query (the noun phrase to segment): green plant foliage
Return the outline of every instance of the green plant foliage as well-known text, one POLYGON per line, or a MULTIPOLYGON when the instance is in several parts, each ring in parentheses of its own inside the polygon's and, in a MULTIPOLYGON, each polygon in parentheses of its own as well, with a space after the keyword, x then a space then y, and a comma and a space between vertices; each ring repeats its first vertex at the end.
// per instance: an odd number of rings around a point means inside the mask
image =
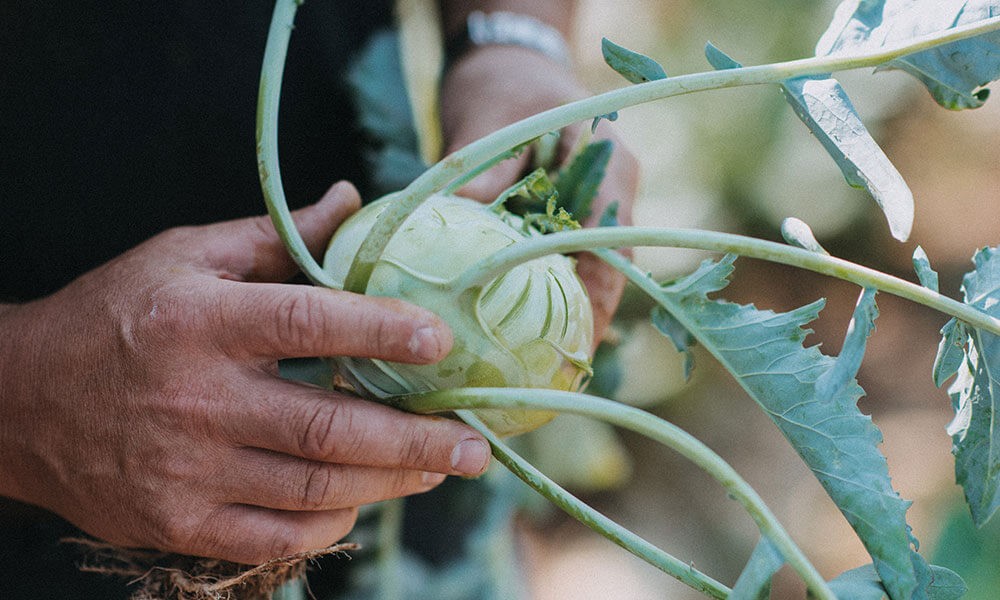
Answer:
POLYGON ((710 42, 707 42, 705 48, 706 59, 713 68, 717 70, 726 70, 730 69, 741 68, 742 64, 736 61, 729 56, 710 42))
POLYGON ((935 385, 941 386, 958 371, 965 359, 966 347, 969 335, 967 325, 955 319, 951 319, 941 330, 942 339, 939 345, 934 365, 933 374, 935 385))
POLYGON ((922 286, 937 292, 939 291, 939 278, 937 272, 931 267, 929 259, 925 251, 921 246, 917 246, 913 254, 912 260, 914 269, 922 286))
MULTIPOLYGON (((1000 337, 976 328, 945 326, 944 336, 935 369, 935 380, 943 380, 956 372, 950 368, 956 364, 959 336, 965 333, 964 356, 957 369, 957 376, 949 391, 956 415, 947 432, 952 436, 956 465, 956 480, 962 486, 975 523, 982 527, 1000 508, 1000 427, 997 423, 997 404, 1000 399, 1000 337)), ((962 286, 966 303, 992 315, 1000 315, 1000 248, 987 248, 978 252, 974 258, 975 270, 966 275, 962 286)))
POLYGON ((399 41, 397 32, 383 31, 374 35, 348 68, 347 79, 358 114, 358 125, 367 137, 366 159, 371 171, 371 180, 377 196, 401 189, 426 170, 427 166, 420 157, 418 139, 412 123, 412 111, 399 58, 399 41))
MULTIPOLYGON (((878 575, 872 565, 866 565, 845 572, 830 582, 830 587, 840 600, 881 600, 886 597, 886 591, 879 579, 878 575)), ((949 569, 934 565, 930 565, 931 581, 926 590, 926 597, 930 600, 958 600, 964 596, 968 589, 961 577, 949 569)))
POLYGON ((767 538, 761 538, 733 588, 728 600, 767 600, 770 596, 771 578, 784 563, 784 559, 780 553, 767 538))
POLYGON ((606 38, 602 38, 602 52, 606 63, 630 82, 638 84, 667 78, 667 74, 661 65, 649 57, 637 52, 627 49, 612 42, 606 38))
POLYGON ((835 79, 824 77, 802 77, 785 80, 781 86, 782 92, 796 114, 807 126, 842 171, 850 186, 867 190, 885 214, 893 236, 902 241, 908 239, 912 226, 914 212, 913 197, 906 183, 865 127, 843 88, 835 79))
POLYGON ((829 252, 824 249, 816 239, 810 227, 804 222, 796 218, 790 217, 783 220, 781 227, 782 236, 786 242, 792 245, 824 255, 829 255, 829 252))
POLYGON ((835 366, 835 360, 820 353, 816 347, 802 347, 808 331, 803 327, 818 316, 823 300, 787 313, 757 310, 754 306, 711 300, 707 296, 726 287, 734 258, 729 257, 718 263, 705 262, 696 272, 663 288, 657 300, 724 366, 767 413, 804 460, 857 533, 873 559, 881 579, 893 599, 919 598, 931 578, 925 561, 910 548, 914 542, 904 518, 909 505, 892 489, 885 460, 877 448, 883 437, 870 418, 859 411, 856 403, 864 392, 853 380, 827 400, 820 400, 815 386, 818 378, 835 366))
MULTIPOLYGON (((894 237, 905 241, 911 232, 914 213, 913 196, 904 180, 869 133, 839 82, 827 76, 791 78, 781 82, 782 93, 795 112, 837 164, 849 185, 868 191, 884 212, 894 237)), ((709 43, 706 47, 706 56, 710 64, 718 70, 738 68, 744 66, 709 43)))
POLYGON ((855 380, 866 350, 867 340, 875 329, 874 322, 878 315, 878 309, 875 302, 876 290, 872 288, 866 288, 861 292, 841 350, 832 368, 820 376, 816 383, 816 389, 819 399, 827 401, 855 380))
POLYGON ((697 341, 685 327, 668 311, 663 307, 658 305, 652 309, 651 314, 652 323, 656 329, 670 340, 678 352, 683 354, 684 376, 686 380, 690 379, 695 364, 692 349, 697 341))
POLYGON ((944 519, 944 527, 934 546, 933 561, 962 574, 969 590, 962 600, 995 600, 1000 589, 1000 571, 997 567, 1000 563, 1000 519, 994 520, 982 528, 976 528, 967 509, 962 502, 956 502, 944 519))
POLYGON ((608 139, 589 144, 575 156, 567 166, 560 170, 555 181, 555 187, 558 193, 558 206, 562 207, 579 221, 583 221, 591 215, 593 202, 597 195, 600 184, 604 177, 613 149, 613 143, 608 139))
MULTIPOLYGON (((868 1, 848 0, 840 5, 830 26, 817 45, 816 56, 846 53, 861 53, 899 44, 921 36, 950 29, 1000 15, 1000 2, 993 0, 942 1, 938 0, 890 0, 868 1)), ((890 62, 885 67, 903 70, 920 80, 940 105, 950 109, 975 108, 981 106, 988 96, 988 90, 979 88, 1000 77, 1000 33, 993 33, 919 52, 890 62)))

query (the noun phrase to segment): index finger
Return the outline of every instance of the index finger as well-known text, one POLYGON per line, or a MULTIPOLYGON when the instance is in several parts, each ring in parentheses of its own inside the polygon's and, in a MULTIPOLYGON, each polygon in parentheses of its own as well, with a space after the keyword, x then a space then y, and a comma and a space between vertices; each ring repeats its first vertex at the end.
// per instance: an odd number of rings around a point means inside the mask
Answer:
POLYGON ((304 285, 238 282, 216 279, 210 311, 210 333, 223 350, 235 357, 281 358, 339 356, 363 357, 410 363, 430 363, 441 359, 450 351, 453 341, 450 329, 441 319, 426 309, 397 299, 366 296, 343 291, 304 285))

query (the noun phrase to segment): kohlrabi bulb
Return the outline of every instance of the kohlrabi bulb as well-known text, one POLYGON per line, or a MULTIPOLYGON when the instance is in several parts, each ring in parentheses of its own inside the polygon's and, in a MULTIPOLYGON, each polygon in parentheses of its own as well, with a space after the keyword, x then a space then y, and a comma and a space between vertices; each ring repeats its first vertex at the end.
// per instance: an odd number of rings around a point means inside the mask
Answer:
MULTIPOLYGON (((365 294, 400 298, 434 311, 453 328, 454 348, 446 358, 434 365, 413 365, 374 360, 339 357, 335 359, 343 375, 363 394, 379 399, 416 392, 461 387, 527 387, 578 391, 589 375, 593 330, 591 306, 572 259, 557 254, 523 263, 482 286, 462 291, 454 289, 451 282, 478 261, 537 232, 525 232, 518 216, 502 215, 477 202, 456 196, 433 196, 419 206, 392 237, 373 271, 365 294)), ((364 207, 341 225, 328 247, 323 267, 341 285, 361 244, 391 196, 364 207)), ((521 410, 482 410, 476 412, 497 434, 512 435, 534 429, 552 418, 553 413, 521 410)))

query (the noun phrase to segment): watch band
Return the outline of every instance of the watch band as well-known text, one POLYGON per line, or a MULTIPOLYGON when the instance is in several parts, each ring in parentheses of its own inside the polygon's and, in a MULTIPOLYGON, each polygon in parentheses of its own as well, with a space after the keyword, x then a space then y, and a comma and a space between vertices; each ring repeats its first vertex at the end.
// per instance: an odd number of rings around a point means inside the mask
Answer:
POLYGON ((527 15, 503 11, 494 12, 487 14, 480 11, 475 11, 469 14, 465 25, 459 33, 448 40, 445 45, 445 68, 476 47, 494 45, 516 46, 534 50, 556 61, 567 65, 571 64, 569 47, 560 32, 551 26, 533 17, 527 15))

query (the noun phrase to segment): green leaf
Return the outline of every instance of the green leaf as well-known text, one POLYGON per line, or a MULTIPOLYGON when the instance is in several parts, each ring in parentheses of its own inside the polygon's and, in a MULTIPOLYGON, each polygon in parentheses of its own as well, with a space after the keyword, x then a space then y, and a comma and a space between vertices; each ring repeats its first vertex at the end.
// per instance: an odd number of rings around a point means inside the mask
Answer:
POLYGON ((957 373, 965 359, 965 350, 969 336, 968 331, 964 323, 960 322, 953 318, 941 330, 942 338, 938 348, 933 369, 933 378, 936 386, 941 387, 945 381, 957 373))
MULTIPOLYGON (((781 83, 782 92, 796 114, 816 137, 841 170, 849 185, 867 190, 886 215, 892 235, 903 242, 908 238, 912 228, 914 209, 912 193, 903 179, 865 127, 845 92, 836 80, 825 76, 787 79, 781 83)), ((705 50, 707 59, 714 68, 721 70, 743 67, 709 42, 705 50)))
POLYGON ((555 188, 558 193, 558 206, 564 208, 579 221, 583 221, 589 217, 592 211, 592 205, 605 174, 613 149, 613 143, 607 139, 589 144, 574 157, 570 163, 559 172, 555 182, 555 188))
POLYGON ((652 310, 651 315, 652 323, 656 329, 670 340, 678 352, 683 354, 685 380, 689 380, 694 368, 694 356, 691 349, 696 344, 696 340, 684 326, 666 310, 661 306, 657 305, 652 310))
POLYGON ((929 259, 925 251, 921 246, 917 246, 913 254, 912 261, 914 268, 920 282, 923 286, 936 292, 939 292, 939 278, 937 272, 931 267, 929 259))
MULTIPOLYGON (((896 46, 914 38, 977 22, 1000 15, 1000 4, 995 0, 863 0, 849 0, 841 3, 829 28, 818 42, 816 56, 835 54, 871 52, 885 47, 896 46)), ((883 67, 903 70, 921 81, 940 105, 950 109, 975 108, 981 106, 988 96, 988 90, 979 88, 1000 77, 1000 32, 993 32, 920 52, 889 62, 883 67)))
POLYGON ((658 62, 640 53, 627 49, 612 42, 606 38, 602 38, 602 52, 606 63, 629 81, 637 84, 667 78, 666 72, 658 62))
POLYGON ((723 288, 732 269, 732 256, 716 264, 705 263, 690 276, 663 287, 655 299, 704 347, 716 357, 771 418, 807 464, 859 536, 893 598, 921 597, 922 581, 930 579, 925 562, 911 549, 912 539, 904 516, 909 505, 892 489, 885 458, 880 454, 881 432, 856 407, 863 390, 852 380, 826 401, 818 398, 816 380, 834 366, 835 360, 820 353, 816 347, 802 347, 808 332, 803 326, 817 317, 824 303, 820 301, 784 314, 760 310, 753 306, 710 300, 707 295, 723 288))
POLYGON ((904 242, 911 232, 914 215, 914 205, 912 193, 902 177, 869 133, 843 89, 835 79, 824 77, 800 77, 783 81, 781 88, 786 100, 838 165, 850 186, 867 190, 885 214, 892 236, 904 242))
POLYGON ((830 255, 819 243, 816 239, 810 227, 804 222, 796 218, 789 217, 783 220, 781 227, 781 232, 783 237, 787 243, 810 251, 825 255, 830 255))
POLYGON ((868 338, 875 329, 874 322, 878 315, 878 311, 875 300, 876 292, 875 288, 867 288, 862 290, 847 330, 841 352, 832 367, 820 376, 816 383, 816 389, 819 399, 827 401, 855 380, 865 352, 868 338))
POLYGON ((735 60, 712 44, 711 42, 706 42, 705 51, 706 58, 711 66, 717 70, 726 70, 730 69, 741 68, 743 65, 735 60))
POLYGON ((734 586, 728 600, 767 600, 770 596, 771 578, 784 563, 784 559, 780 553, 767 538, 761 538, 734 586))
MULTIPOLYGON (((829 582, 830 588, 840 600, 882 600, 886 594, 885 590, 873 566, 869 564, 845 572, 833 580, 829 582)), ((926 590, 928 600, 960 600, 968 590, 967 586, 959 575, 949 569, 931 564, 930 568, 931 580, 926 590)))
POLYGON ((599 227, 611 227, 620 225, 617 216, 620 205, 618 201, 612 201, 606 208, 599 220, 599 227))
POLYGON ((596 133, 597 128, 601 121, 604 120, 611 122, 617 121, 619 117, 618 110, 610 113, 596 116, 593 120, 591 127, 591 134, 596 133))
MULTIPOLYGON (((1000 336, 967 327, 969 336, 965 349, 965 358, 949 391, 956 416, 947 429, 953 440, 957 484, 962 486, 975 523, 982 527, 1000 508, 1000 425, 997 421, 1000 398, 1000 336)), ((974 258, 975 270, 965 276, 962 286, 966 303, 994 316, 1000 316, 1000 248, 987 248, 978 252, 974 258)))
POLYGON ((427 168, 420 156, 419 144, 412 120, 412 112, 399 57, 399 41, 397 33, 387 30, 375 34, 348 67, 346 79, 358 114, 358 123, 366 138, 364 156, 369 169, 376 197, 404 188, 427 168))

